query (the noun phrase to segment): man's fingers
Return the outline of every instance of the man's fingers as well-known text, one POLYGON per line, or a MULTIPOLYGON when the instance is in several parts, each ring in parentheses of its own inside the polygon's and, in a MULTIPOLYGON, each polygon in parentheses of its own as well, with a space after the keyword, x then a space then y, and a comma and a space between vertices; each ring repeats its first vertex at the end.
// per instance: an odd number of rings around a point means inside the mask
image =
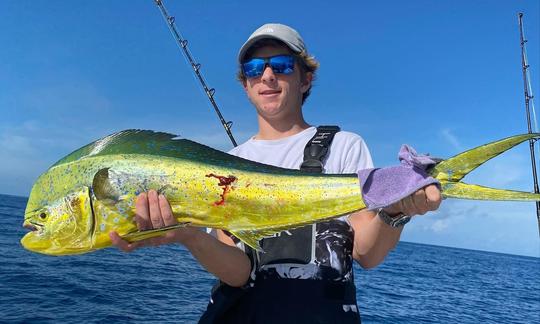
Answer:
POLYGON ((150 190, 148 193, 148 200, 149 206, 150 218, 153 228, 160 228, 164 226, 163 218, 162 218, 160 206, 157 192, 154 190, 150 190))
POLYGON ((441 193, 439 189, 436 185, 432 184, 433 185, 430 185, 425 188, 426 200, 428 208, 432 211, 438 209, 442 201, 442 198, 441 193))
POLYGON ((416 213, 416 207, 415 207, 412 195, 409 195, 401 200, 402 207, 401 210, 404 214, 411 216, 414 216, 416 213))
POLYGON ((426 194, 424 190, 425 189, 419 189, 421 190, 417 190, 412 196, 412 199, 416 210, 416 214, 424 215, 424 214, 430 210, 427 201, 426 194))
POLYGON ((416 215, 423 215, 429 211, 437 210, 441 202, 441 196, 439 188, 433 184, 418 190, 410 196, 407 197, 402 200, 403 206, 402 211, 406 214, 411 216, 416 215))
POLYGON ((135 220, 137 224, 139 230, 145 230, 152 229, 152 225, 150 221, 149 205, 148 200, 148 195, 143 192, 137 196, 136 203, 136 213, 135 220))
POLYGON ((138 242, 132 243, 130 243, 124 240, 115 232, 110 232, 109 235, 113 245, 125 252, 130 252, 134 250, 139 247, 141 245, 136 243, 138 242))
POLYGON ((432 184, 416 191, 416 192, 385 208, 386 212, 392 214, 401 212, 409 216, 422 215, 429 211, 433 211, 438 209, 442 200, 441 192, 436 184, 432 184))
MULTIPOLYGON (((135 219, 140 231, 177 224, 177 221, 174 216, 171 208, 165 196, 157 193, 155 190, 151 190, 147 193, 142 193, 138 195, 136 202, 136 214, 135 219)), ((159 237, 147 239, 141 241, 130 243, 123 239, 115 232, 111 232, 109 235, 113 245, 125 252, 130 252, 138 248, 145 246, 158 246, 168 242, 164 237, 159 237)))
POLYGON ((160 194, 158 197, 160 209, 161 211, 162 220, 163 220, 165 226, 169 226, 172 225, 177 224, 177 221, 174 216, 171 208, 169 203, 164 195, 160 194))

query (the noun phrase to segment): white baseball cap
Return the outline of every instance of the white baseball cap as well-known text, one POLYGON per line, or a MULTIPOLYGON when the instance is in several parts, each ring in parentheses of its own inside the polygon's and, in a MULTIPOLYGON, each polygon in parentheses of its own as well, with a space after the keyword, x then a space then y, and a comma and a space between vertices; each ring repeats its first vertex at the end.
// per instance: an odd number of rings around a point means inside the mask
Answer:
POLYGON ((241 64, 248 49, 256 42, 262 39, 274 39, 284 42, 294 53, 300 53, 306 50, 304 42, 302 38, 298 32, 292 28, 286 25, 274 23, 269 23, 260 27, 254 32, 250 36, 240 49, 238 56, 238 62, 241 64))

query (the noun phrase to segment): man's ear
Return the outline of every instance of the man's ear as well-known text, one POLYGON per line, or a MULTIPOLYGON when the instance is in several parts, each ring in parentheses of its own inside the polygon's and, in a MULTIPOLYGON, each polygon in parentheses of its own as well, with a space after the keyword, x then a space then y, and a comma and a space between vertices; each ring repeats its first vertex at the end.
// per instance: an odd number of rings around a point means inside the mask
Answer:
POLYGON ((313 73, 311 72, 307 72, 306 71, 305 76, 301 82, 301 89, 302 93, 304 93, 308 91, 311 87, 313 78, 313 73))

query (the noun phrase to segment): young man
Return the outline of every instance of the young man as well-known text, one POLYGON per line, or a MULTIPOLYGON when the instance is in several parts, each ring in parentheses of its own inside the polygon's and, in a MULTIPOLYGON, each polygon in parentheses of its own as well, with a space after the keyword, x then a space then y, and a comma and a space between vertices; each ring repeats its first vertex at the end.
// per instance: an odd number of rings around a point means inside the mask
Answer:
MULTIPOLYGON (((353 278, 352 259, 356 260, 366 269, 379 264, 398 241, 403 225, 392 224, 398 218, 406 223, 407 217, 437 209, 441 201, 440 193, 436 185, 430 185, 376 213, 366 210, 326 222, 280 233, 275 237, 262 240, 261 244, 266 253, 245 252, 235 238, 220 230, 214 236, 192 228, 181 229, 161 237, 130 244, 123 240, 115 233, 111 233, 112 242, 123 251, 131 251, 142 246, 175 243, 184 244, 204 267, 225 283, 219 289, 227 292, 218 296, 221 300, 213 300, 201 322, 260 323, 356 323, 360 321, 353 278), (230 287, 244 287, 236 290, 230 287)), ((309 94, 318 64, 308 53, 300 35, 290 27, 279 24, 266 24, 255 31, 241 48, 238 58, 240 66, 239 79, 256 111, 260 131, 245 143, 233 149, 230 153, 251 160, 282 167, 298 169, 303 160, 304 147, 317 131, 303 119, 302 106, 309 94)), ((372 167, 372 161, 366 145, 360 136, 347 132, 337 132, 325 160, 323 171, 327 173, 351 173, 372 167)), ((171 225, 176 222, 165 198, 152 191, 137 198, 138 227, 142 230, 171 225)))

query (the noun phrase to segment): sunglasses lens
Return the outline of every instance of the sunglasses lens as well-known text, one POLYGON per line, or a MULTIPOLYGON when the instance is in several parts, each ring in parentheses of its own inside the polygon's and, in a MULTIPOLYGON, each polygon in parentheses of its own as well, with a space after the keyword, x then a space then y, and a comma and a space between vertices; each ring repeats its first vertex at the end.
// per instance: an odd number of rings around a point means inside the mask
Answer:
POLYGON ((294 69, 294 59, 292 56, 288 55, 279 55, 281 56, 277 56, 270 58, 269 62, 272 69, 274 73, 286 74, 290 74, 293 73, 294 69))
POLYGON ((247 78, 251 78, 256 77, 262 75, 265 65, 265 60, 260 58, 254 58, 242 64, 243 73, 247 78))
POLYGON ((242 64, 242 68, 244 75, 248 78, 252 78, 257 77, 263 74, 267 62, 272 69, 274 73, 285 74, 289 74, 293 73, 294 69, 294 57, 289 55, 280 55, 264 59, 262 58, 253 58, 246 62, 242 64))

